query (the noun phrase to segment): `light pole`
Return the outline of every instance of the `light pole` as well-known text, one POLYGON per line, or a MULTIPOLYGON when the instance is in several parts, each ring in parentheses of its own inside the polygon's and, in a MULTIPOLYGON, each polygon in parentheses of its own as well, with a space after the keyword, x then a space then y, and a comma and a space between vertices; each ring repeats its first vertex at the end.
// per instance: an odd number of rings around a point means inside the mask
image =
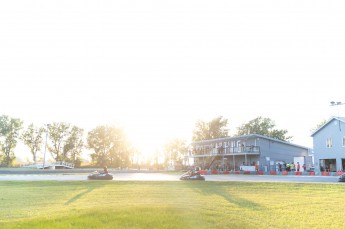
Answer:
MULTIPOLYGON (((344 105, 345 103, 340 102, 336 102, 332 101, 330 103, 332 104, 329 106, 337 106, 337 114, 338 112, 337 117, 339 118, 339 110, 338 106, 340 105, 344 105)), ((341 123, 339 119, 338 119, 339 131, 341 131, 341 123)))
POLYGON ((45 146, 44 155, 43 162, 43 166, 42 168, 44 171, 45 167, 45 159, 46 155, 47 143, 47 139, 49 130, 50 124, 46 124, 47 129, 46 130, 45 146))

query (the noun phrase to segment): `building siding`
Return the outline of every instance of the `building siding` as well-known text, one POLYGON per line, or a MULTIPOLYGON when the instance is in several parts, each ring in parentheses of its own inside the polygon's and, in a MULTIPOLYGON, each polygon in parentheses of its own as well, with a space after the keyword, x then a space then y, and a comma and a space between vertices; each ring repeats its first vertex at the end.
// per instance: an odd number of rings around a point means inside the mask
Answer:
POLYGON ((343 137, 345 137, 345 124, 343 121, 333 118, 320 130, 312 135, 313 137, 313 145, 315 157, 315 168, 317 171, 321 171, 320 164, 320 160, 325 160, 336 159, 336 171, 344 170, 342 163, 342 159, 345 159, 345 147, 343 147, 343 137), (327 139, 332 139, 332 147, 327 147, 327 139))
MULTIPOLYGON (((210 149, 210 153, 205 152, 205 157, 215 155, 219 152, 225 152, 225 155, 221 155, 222 157, 227 159, 227 161, 232 169, 234 168, 233 161, 235 160, 235 165, 236 169, 246 161, 246 165, 251 165, 255 163, 259 162, 259 168, 262 170, 265 166, 269 170, 275 170, 276 164, 278 162, 283 162, 290 163, 294 161, 294 157, 303 157, 308 156, 309 149, 306 147, 296 145, 286 142, 271 138, 266 137, 261 135, 254 134, 252 135, 233 137, 218 139, 209 140, 198 142, 193 143, 194 148, 198 148, 208 146, 219 147, 221 142, 222 147, 226 146, 224 151, 219 151, 216 149, 210 149), (241 150, 240 151, 237 147, 242 144, 246 151, 252 147, 255 149, 260 149, 260 153, 250 154, 250 153, 243 155, 238 154, 241 150), (226 155, 226 151, 232 153, 231 155, 226 155), (232 152, 229 148, 233 147, 232 152), (274 162, 273 166, 269 165, 274 162), (269 158, 269 161, 266 160, 269 158)), ((197 155, 200 151, 196 151, 196 155, 198 157, 199 162, 202 161, 200 156, 201 155, 197 155)), ((203 163, 205 162, 205 158, 202 158, 204 160, 203 163)))

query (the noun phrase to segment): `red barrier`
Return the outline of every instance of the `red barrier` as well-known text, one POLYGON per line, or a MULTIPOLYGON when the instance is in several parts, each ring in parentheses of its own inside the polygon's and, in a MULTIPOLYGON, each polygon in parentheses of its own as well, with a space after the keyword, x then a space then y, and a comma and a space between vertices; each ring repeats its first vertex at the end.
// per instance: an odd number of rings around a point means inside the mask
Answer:
POLYGON ((288 175, 288 172, 287 171, 283 171, 282 174, 283 175, 288 175))
POLYGON ((337 174, 339 176, 343 174, 344 174, 344 172, 338 171, 337 174))
POLYGON ((330 172, 322 172, 322 176, 330 176, 330 172))
POLYGON ((244 171, 245 176, 246 175, 250 175, 251 174, 250 171, 244 171))
POLYGON ((213 170, 212 169, 211 174, 218 174, 218 171, 217 170, 213 170))
POLYGON ((308 172, 308 175, 314 176, 315 174, 315 172, 308 172))
POLYGON ((276 171, 270 171, 270 175, 277 175, 276 171))
POLYGON ((240 171, 235 171, 235 174, 240 174, 240 171))
POLYGON ((201 170, 198 172, 202 175, 207 175, 207 171, 205 170, 201 170))
POLYGON ((262 171, 257 171, 256 174, 259 175, 263 175, 265 173, 262 171))
POLYGON ((302 172, 295 172, 295 175, 302 175, 302 172))
POLYGON ((229 174, 231 172, 227 171, 224 171, 223 174, 229 174))

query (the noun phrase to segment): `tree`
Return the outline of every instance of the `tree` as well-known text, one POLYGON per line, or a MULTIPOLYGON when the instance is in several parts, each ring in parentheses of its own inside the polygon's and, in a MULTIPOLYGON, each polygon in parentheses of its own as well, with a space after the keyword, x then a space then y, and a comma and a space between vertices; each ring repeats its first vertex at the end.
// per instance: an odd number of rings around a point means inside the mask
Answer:
POLYGON ((69 134, 68 129, 69 131, 70 125, 71 124, 63 123, 54 123, 48 126, 48 133, 49 139, 51 144, 48 144, 47 146, 53 158, 57 161, 61 161, 65 159, 63 155, 63 148, 69 134))
POLYGON ((32 155, 34 163, 38 162, 37 161, 37 152, 40 151, 43 143, 43 139, 42 134, 46 131, 45 128, 41 127, 40 128, 36 127, 35 128, 33 124, 30 124, 26 130, 22 133, 21 138, 21 139, 27 147, 28 146, 32 155))
POLYGON ((172 161, 176 164, 182 164, 184 156, 187 154, 188 150, 188 146, 185 140, 179 139, 173 139, 164 146, 164 154, 166 163, 167 165, 168 161, 172 161))
POLYGON ((69 135, 63 148, 63 154, 67 161, 74 163, 77 168, 81 165, 81 160, 80 156, 83 148, 84 148, 83 134, 84 130, 75 126, 72 126, 70 130, 69 135))
POLYGON ((311 129, 311 132, 314 132, 323 126, 323 125, 327 123, 327 120, 325 119, 323 120, 317 124, 314 128, 311 129))
POLYGON ((83 136, 83 129, 77 127, 67 123, 59 122, 61 123, 54 123, 48 126, 48 133, 50 144, 48 144, 48 148, 51 153, 52 157, 57 161, 63 161, 74 162, 72 163, 78 162, 79 156, 81 152, 83 145, 82 134, 83 136))
POLYGON ((141 151, 136 148, 132 147, 129 152, 129 155, 131 167, 135 167, 140 168, 140 165, 142 161, 143 156, 141 151))
POLYGON ((17 139, 18 139, 20 135, 19 131, 21 130, 23 123, 20 119, 11 118, 11 117, 5 115, 1 115, 3 116, 0 116, 0 148, 1 152, 0 157, 1 162, 0 160, 1 165, 8 166, 12 165, 13 162, 15 158, 15 155, 13 151, 15 148, 17 144, 17 139))
POLYGON ((239 127, 238 128, 236 136, 254 134, 258 134, 277 139, 285 141, 291 140, 293 138, 290 136, 286 136, 286 135, 288 131, 283 129, 282 130, 274 129, 275 125, 274 121, 268 118, 264 118, 260 116, 246 123, 239 127))
POLYGON ((195 128, 193 132, 193 138, 192 136, 193 141, 198 141, 211 139, 220 138, 228 136, 228 130, 226 129, 228 122, 228 120, 222 118, 224 117, 220 116, 216 118, 215 118, 209 122, 202 121, 198 121, 195 126, 195 128))
POLYGON ((88 145, 88 148, 93 150, 93 153, 91 155, 92 161, 95 165, 100 166, 104 166, 123 167, 127 167, 130 163, 130 157, 129 159, 130 151, 130 147, 126 140, 124 132, 122 129, 109 126, 99 126, 94 129, 88 133, 87 141, 88 145))

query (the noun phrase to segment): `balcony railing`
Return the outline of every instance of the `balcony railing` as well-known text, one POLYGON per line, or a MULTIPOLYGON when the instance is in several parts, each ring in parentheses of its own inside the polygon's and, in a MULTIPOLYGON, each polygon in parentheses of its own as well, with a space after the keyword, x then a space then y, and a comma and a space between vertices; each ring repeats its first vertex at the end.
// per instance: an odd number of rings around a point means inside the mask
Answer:
POLYGON ((260 147, 258 146, 242 146, 240 147, 228 147, 212 148, 208 148, 196 150, 193 151, 194 156, 203 155, 231 155, 242 154, 240 155, 246 154, 250 154, 259 155, 260 153, 260 147))

